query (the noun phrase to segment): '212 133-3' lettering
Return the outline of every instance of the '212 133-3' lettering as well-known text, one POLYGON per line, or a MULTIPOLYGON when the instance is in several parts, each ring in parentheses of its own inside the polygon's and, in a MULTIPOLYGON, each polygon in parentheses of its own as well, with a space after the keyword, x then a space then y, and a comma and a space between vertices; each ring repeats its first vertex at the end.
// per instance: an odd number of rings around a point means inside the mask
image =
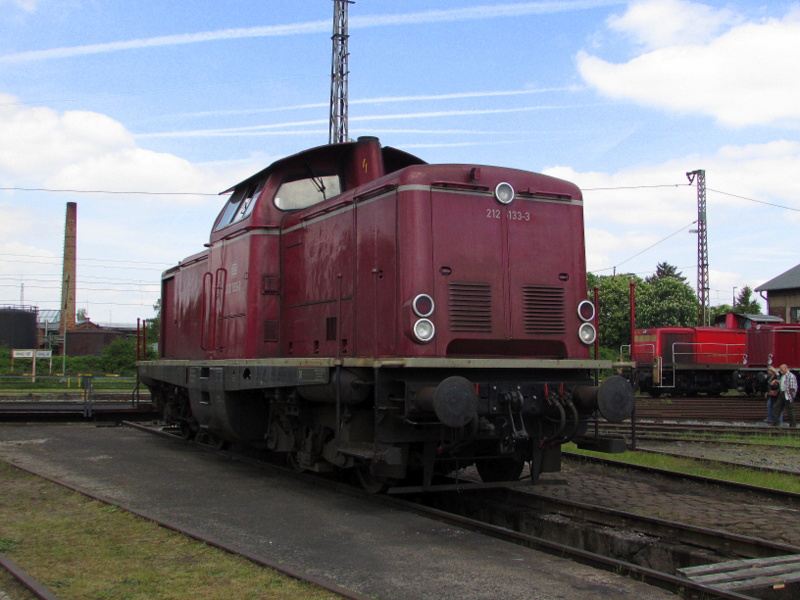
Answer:
MULTIPOLYGON (((516 221, 524 221, 528 222, 531 220, 531 216, 529 212, 513 211, 506 211, 508 219, 516 221)), ((486 217, 492 219, 501 219, 503 214, 502 209, 486 209, 486 217)))

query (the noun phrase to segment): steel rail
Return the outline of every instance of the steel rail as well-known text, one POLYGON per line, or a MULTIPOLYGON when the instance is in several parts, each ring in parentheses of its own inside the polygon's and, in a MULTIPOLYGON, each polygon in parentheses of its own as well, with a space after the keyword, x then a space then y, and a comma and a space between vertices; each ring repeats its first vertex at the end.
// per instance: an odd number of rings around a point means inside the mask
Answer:
MULTIPOLYGON (((31 576, 11 559, 0 552, 0 567, 12 575, 23 587, 40 600, 60 600, 47 587, 35 578, 31 576)), ((0 597, 5 598, 6 595, 0 594, 0 597)))
POLYGON ((582 502, 552 497, 537 493, 534 489, 524 490, 510 488, 503 490, 495 490, 481 496, 481 502, 490 501, 540 514, 544 512, 555 513, 571 518, 579 519, 607 527, 640 533, 657 538, 687 544, 694 548, 699 548, 739 558, 762 558, 785 554, 800 554, 800 548, 793 545, 740 535, 722 530, 704 527, 661 518, 632 513, 582 502))
POLYGON ((755 471, 766 475, 770 474, 800 476, 800 471, 788 469, 783 469, 772 467, 768 467, 705 457, 691 456, 693 455, 665 451, 661 450, 637 447, 637 452, 664 456, 694 461, 705 464, 712 465, 719 465, 755 471))

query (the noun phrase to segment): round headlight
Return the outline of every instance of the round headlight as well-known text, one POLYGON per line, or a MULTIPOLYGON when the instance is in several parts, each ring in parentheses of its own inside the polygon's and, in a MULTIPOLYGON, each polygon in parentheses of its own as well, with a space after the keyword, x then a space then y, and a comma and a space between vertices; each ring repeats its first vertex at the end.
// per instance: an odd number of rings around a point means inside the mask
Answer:
POLYGON ((501 182, 496 186, 495 191, 495 196, 498 202, 502 204, 507 204, 511 203, 514 199, 515 195, 514 188, 510 184, 505 182, 501 182))
POLYGON ((431 341, 435 334, 435 325, 428 319, 423 319, 418 320, 414 325, 413 331, 415 336, 420 343, 427 343, 431 341))
POLYGON ((434 311, 435 306, 432 297, 426 294, 420 294, 414 298, 412 305, 414 313, 419 317, 429 317, 434 311))
POLYGON ((583 323, 579 329, 579 337, 581 341, 585 344, 591 344, 595 342, 596 336, 596 331, 593 325, 589 323, 583 323))
POLYGON ((579 304, 578 309, 578 314, 580 318, 584 321, 588 322, 594 319, 595 312, 595 308, 592 302, 585 300, 579 304))

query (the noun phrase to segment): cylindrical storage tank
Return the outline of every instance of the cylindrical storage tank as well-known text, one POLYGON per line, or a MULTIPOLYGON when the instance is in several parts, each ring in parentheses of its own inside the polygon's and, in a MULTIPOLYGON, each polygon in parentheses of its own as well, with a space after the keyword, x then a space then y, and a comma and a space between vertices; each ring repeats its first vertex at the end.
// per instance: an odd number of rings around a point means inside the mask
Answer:
POLYGON ((6 346, 11 349, 37 349, 37 309, 30 307, 0 307, 0 346, 6 346))

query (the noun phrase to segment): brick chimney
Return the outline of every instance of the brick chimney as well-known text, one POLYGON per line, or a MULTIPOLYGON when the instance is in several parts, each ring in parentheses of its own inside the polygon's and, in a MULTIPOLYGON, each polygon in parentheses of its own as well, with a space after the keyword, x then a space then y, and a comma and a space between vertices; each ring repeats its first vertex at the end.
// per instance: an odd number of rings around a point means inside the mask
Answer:
POLYGON ((66 206, 66 218, 64 244, 61 307, 61 319, 60 328, 62 335, 75 326, 76 322, 76 248, 77 226, 77 203, 69 202, 66 206))

